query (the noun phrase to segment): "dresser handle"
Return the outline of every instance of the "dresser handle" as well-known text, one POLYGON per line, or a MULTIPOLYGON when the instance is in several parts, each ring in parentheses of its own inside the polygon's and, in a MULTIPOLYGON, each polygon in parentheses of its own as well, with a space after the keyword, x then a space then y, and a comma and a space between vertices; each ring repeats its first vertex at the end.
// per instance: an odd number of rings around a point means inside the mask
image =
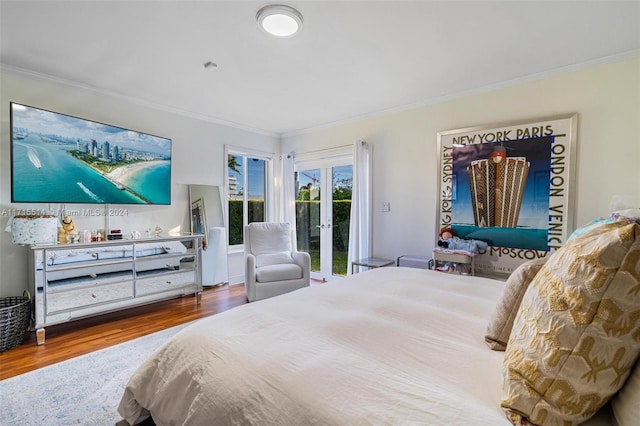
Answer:
POLYGON ((167 280, 166 283, 168 284, 172 284, 172 281, 171 280, 167 280))
POLYGON ((97 298, 97 295, 94 293, 92 293, 91 296, 93 298, 97 298))
POLYGON ((95 273, 91 273, 90 276, 90 277, 95 279, 97 276, 95 273))

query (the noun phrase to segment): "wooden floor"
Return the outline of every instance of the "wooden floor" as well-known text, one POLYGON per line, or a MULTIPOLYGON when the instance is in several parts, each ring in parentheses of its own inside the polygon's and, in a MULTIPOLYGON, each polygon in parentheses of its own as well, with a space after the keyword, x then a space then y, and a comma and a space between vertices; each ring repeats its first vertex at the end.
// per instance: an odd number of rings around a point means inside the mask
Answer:
POLYGON ((207 288, 203 291, 200 305, 196 305, 194 296, 179 298, 72 322, 46 328, 46 340, 44 345, 36 345, 35 332, 30 332, 28 338, 19 346, 0 354, 0 381, 8 378, 71 358, 105 348, 158 331, 218 313, 243 304, 247 303, 244 285, 223 286, 207 288))

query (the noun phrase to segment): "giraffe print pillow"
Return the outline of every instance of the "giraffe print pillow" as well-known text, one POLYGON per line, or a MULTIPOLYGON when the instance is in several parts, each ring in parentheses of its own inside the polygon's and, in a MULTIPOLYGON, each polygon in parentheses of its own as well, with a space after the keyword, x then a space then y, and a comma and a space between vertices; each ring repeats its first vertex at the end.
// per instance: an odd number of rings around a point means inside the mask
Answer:
POLYGON ((603 225, 571 240, 553 254, 532 281, 522 300, 507 347, 503 367, 503 392, 501 404, 511 422, 519 425, 523 419, 534 425, 571 425, 580 423, 594 415, 623 385, 640 352, 640 228, 638 224, 621 221, 603 225))

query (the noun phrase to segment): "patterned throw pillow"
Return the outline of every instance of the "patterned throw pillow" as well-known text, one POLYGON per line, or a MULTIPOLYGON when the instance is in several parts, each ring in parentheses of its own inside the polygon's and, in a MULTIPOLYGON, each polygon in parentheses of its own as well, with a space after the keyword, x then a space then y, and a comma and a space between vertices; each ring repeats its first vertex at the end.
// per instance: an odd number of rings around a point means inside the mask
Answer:
POLYGON ((548 257, 536 259, 525 262, 512 272, 506 282, 501 296, 496 305, 486 332, 485 341, 492 350, 504 351, 506 347, 513 325, 514 320, 522 299, 529 285, 535 276, 546 262, 548 257))
POLYGON ((519 425, 523 419, 534 425, 571 425, 580 423, 594 415, 623 385, 640 352, 640 225, 623 222, 616 222, 600 226, 569 241, 550 258, 533 280, 524 296, 507 346, 503 368, 503 394, 501 404, 511 422, 519 425))
POLYGON ((614 397, 611 404, 614 416, 619 426, 637 426, 640 418, 640 361, 639 361, 628 378, 623 387, 614 397))

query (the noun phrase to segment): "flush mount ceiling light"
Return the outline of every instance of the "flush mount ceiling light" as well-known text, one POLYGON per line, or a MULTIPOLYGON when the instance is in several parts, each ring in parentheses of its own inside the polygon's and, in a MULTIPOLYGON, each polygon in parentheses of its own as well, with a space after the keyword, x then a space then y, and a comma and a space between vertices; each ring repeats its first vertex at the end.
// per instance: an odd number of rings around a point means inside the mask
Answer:
POLYGON ((256 17, 259 27, 268 34, 280 37, 288 37, 294 35, 301 29, 303 22, 303 18, 300 12, 289 6, 278 4, 264 6, 257 12, 256 17))

